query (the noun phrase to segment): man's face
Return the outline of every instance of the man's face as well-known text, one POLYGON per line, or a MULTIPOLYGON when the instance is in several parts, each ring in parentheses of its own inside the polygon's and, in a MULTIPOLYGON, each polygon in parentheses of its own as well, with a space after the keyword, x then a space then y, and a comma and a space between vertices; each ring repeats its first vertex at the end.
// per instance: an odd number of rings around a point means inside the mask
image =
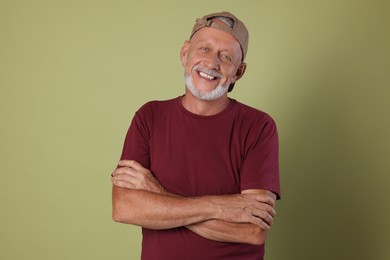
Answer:
POLYGON ((214 100, 226 94, 230 84, 233 83, 241 77, 245 69, 245 64, 241 62, 242 55, 240 46, 237 40, 229 33, 213 28, 203 28, 194 34, 190 42, 185 42, 181 52, 181 59, 185 70, 186 84, 189 91, 198 98, 206 100, 214 100))

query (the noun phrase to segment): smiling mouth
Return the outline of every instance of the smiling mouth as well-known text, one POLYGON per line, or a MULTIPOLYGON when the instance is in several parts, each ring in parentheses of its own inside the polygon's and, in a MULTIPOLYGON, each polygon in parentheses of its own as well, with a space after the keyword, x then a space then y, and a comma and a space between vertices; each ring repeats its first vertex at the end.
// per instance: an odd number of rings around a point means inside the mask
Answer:
POLYGON ((201 77, 211 80, 214 80, 215 78, 215 77, 208 74, 200 71, 199 74, 201 77))
POLYGON ((209 70, 200 66, 201 65, 196 65, 193 69, 193 71, 196 71, 200 77, 205 79, 207 80, 214 81, 220 78, 223 78, 222 74, 214 70, 209 70))
POLYGON ((209 80, 215 80, 220 77, 216 75, 214 76, 202 71, 198 71, 198 73, 201 77, 206 79, 209 80))

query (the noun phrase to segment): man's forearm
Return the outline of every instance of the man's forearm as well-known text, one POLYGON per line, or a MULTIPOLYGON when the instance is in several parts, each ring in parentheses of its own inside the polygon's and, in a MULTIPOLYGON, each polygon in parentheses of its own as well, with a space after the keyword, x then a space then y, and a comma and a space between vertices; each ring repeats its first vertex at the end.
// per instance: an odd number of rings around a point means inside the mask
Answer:
MULTIPOLYGON (((236 226, 232 224, 250 223, 265 230, 268 230, 275 212, 273 208, 275 199, 268 195, 266 191, 253 190, 251 191, 243 191, 243 194, 212 196, 208 196, 193 198, 188 198, 169 193, 163 188, 150 171, 135 161, 119 161, 119 167, 112 173, 113 191, 112 197, 113 201, 113 218, 115 221, 137 225, 152 229, 165 229, 191 225, 202 222, 204 223, 191 227, 194 232, 210 237, 213 236, 219 239, 228 239, 223 233, 237 233, 237 227, 241 228, 244 226, 236 226), (222 225, 224 222, 203 222, 214 219, 223 220, 227 226, 222 225), (229 232, 222 231, 226 228, 229 232), (215 227, 215 223, 220 223, 216 226, 215 227)), ((257 234, 260 229, 248 225, 248 232, 257 234)))
POLYGON ((188 229, 201 236, 208 239, 221 242, 246 243, 257 245, 265 244, 264 243, 267 235, 267 231, 255 225, 247 223, 236 223, 228 222, 220 220, 209 220, 202 222, 193 224, 186 226, 188 229))
POLYGON ((147 228, 154 229, 166 229, 188 225, 204 221, 213 218, 213 211, 211 203, 207 200, 200 198, 189 198, 169 196, 164 195, 141 190, 134 190, 121 188, 114 186, 112 198, 113 200, 113 219, 118 222, 137 225, 147 228))
POLYGON ((222 242, 231 242, 255 244, 263 244, 266 236, 266 231, 255 225, 247 223, 234 223, 216 219, 212 219, 215 208, 209 208, 213 206, 207 199, 197 198, 187 198, 183 197, 158 194, 142 190, 134 190, 119 188, 114 186, 113 191, 113 217, 115 221, 130 224, 138 225, 146 228, 155 229, 164 229, 185 226, 193 232, 205 238, 222 242))

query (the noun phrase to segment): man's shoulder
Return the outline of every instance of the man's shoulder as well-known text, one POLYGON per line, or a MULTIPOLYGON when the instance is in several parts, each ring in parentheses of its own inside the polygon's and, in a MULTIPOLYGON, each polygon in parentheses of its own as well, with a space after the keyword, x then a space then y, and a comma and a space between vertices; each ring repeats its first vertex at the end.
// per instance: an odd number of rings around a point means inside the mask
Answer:
POLYGON ((178 97, 177 97, 175 98, 174 98, 166 100, 152 100, 147 102, 139 109, 140 111, 145 110, 155 110, 166 109, 171 107, 176 106, 176 105, 178 101, 178 97))
POLYGON ((149 117, 150 116, 154 117, 157 116, 157 117, 162 115, 165 113, 169 113, 173 111, 177 106, 178 101, 179 97, 178 97, 166 100, 154 100, 146 102, 145 104, 140 107, 136 113, 136 115, 149 117))
POLYGON ((154 106, 168 106, 174 104, 178 103, 177 102, 180 97, 177 97, 173 98, 165 100, 153 100, 146 103, 148 103, 154 106))

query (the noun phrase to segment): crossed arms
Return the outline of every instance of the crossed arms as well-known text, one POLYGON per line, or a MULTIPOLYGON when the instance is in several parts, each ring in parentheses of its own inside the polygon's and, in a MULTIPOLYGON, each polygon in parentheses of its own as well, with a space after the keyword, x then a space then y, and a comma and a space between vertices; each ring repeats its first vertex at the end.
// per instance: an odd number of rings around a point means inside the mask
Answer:
POLYGON ((269 191, 257 189, 253 190, 244 190, 241 194, 214 196, 208 196, 189 198, 176 195, 165 190, 151 172, 136 161, 125 160, 119 162, 118 167, 112 174, 113 189, 112 198, 113 210, 112 214, 115 221, 124 223, 137 225, 151 229, 166 229, 184 226, 195 233, 208 239, 224 242, 231 242, 257 244, 259 245, 265 242, 266 236, 276 214, 274 207, 276 198, 275 194, 269 191))

